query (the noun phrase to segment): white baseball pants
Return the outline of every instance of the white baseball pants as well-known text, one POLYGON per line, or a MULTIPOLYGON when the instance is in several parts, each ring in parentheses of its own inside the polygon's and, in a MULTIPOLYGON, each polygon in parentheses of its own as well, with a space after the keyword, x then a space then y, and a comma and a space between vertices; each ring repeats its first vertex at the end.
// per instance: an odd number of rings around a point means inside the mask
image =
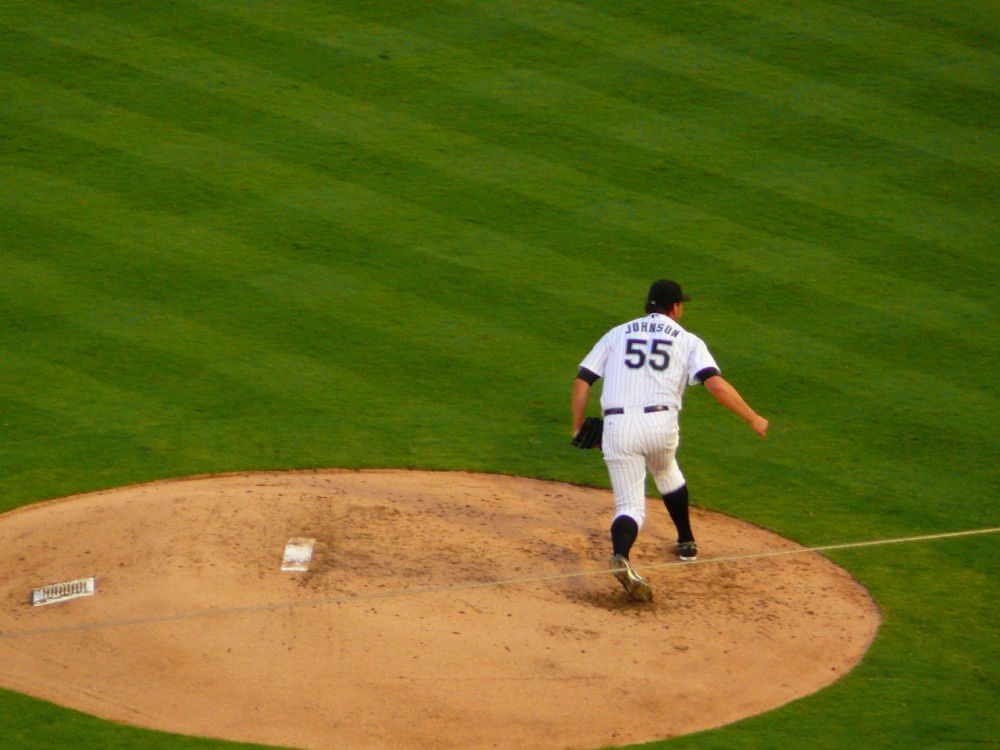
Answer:
POLYGON ((679 427, 676 410, 644 413, 642 407, 628 407, 624 413, 605 416, 602 448, 615 498, 615 516, 627 515, 633 518, 641 529, 644 523, 646 508, 646 477, 648 468, 661 495, 674 491, 684 485, 685 479, 676 460, 676 453, 679 443, 679 427))

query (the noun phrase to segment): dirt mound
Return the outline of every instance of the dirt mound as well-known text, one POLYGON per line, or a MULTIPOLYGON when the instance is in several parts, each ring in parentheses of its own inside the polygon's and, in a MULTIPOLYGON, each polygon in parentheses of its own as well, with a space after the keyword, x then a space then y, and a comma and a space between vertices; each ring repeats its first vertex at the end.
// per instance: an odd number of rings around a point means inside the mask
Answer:
POLYGON ((308 471, 199 477, 117 489, 34 505, 0 517, 0 685, 120 722, 177 732, 300 747, 452 747, 593 748, 662 738, 717 726, 779 706, 837 680, 859 661, 878 628, 878 612, 863 588, 841 569, 816 553, 712 563, 710 559, 797 547, 774 534, 716 513, 693 511, 703 561, 669 566, 672 526, 659 502, 650 505, 649 520, 631 557, 657 597, 650 605, 631 604, 607 571, 610 492, 514 477, 445 472, 373 471, 308 471), (27 604, 33 587, 95 575, 96 595, 40 608, 27 604), (292 536, 316 539, 314 558, 307 573, 281 572, 282 550, 292 536))

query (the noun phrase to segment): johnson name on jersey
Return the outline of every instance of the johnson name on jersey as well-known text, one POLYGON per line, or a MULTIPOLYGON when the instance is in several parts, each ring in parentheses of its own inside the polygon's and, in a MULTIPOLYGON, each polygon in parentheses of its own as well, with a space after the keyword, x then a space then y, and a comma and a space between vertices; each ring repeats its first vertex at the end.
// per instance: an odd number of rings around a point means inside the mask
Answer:
POLYGON ((603 409, 655 406, 667 406, 680 411, 684 391, 688 385, 695 385, 720 372, 717 364, 703 341, 667 316, 655 312, 613 328, 604 335, 580 364, 581 376, 590 383, 604 377, 601 404, 603 409))

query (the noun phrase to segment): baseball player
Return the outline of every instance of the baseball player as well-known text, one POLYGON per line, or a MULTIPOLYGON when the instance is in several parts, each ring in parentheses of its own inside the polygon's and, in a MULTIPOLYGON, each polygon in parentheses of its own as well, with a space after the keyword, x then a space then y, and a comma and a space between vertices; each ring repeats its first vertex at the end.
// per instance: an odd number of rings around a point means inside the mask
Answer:
POLYGON ((645 580, 629 565, 629 553, 645 520, 645 488, 647 468, 652 475, 678 534, 675 552, 682 561, 696 560, 698 551, 689 520, 689 492, 676 459, 679 437, 678 417, 686 386, 703 384, 718 402, 744 419, 761 438, 765 437, 770 422, 750 408, 734 387, 721 376, 719 368, 704 342, 679 324, 688 299, 677 282, 661 279, 652 284, 646 299, 646 315, 615 327, 605 334, 581 363, 573 386, 572 411, 573 444, 581 448, 602 447, 615 499, 615 516, 611 524, 612 556, 609 566, 630 597, 638 601, 650 601, 653 593, 645 580), (605 378, 601 399, 603 418, 583 418, 594 381, 605 378))

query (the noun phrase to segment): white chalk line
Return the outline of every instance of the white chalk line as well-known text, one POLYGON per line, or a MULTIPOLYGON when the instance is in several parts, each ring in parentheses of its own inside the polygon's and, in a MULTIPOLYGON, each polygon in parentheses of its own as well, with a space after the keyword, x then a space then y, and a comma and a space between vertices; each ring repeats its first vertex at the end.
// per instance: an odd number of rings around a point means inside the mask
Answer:
MULTIPOLYGON (((595 570, 580 571, 496 580, 427 586, 371 593, 319 598, 292 602, 279 602, 200 610, 162 615, 156 615, 16 631, 0 631, 0 640, 42 635, 57 634, 210 617, 372 601, 400 597, 563 580, 609 574, 608 567, 595 570)), ((691 561, 675 561, 635 566, 638 571, 717 564, 794 555, 881 546, 992 534, 1000 532, 1000 526, 945 533, 786 549, 707 558, 691 561)))

